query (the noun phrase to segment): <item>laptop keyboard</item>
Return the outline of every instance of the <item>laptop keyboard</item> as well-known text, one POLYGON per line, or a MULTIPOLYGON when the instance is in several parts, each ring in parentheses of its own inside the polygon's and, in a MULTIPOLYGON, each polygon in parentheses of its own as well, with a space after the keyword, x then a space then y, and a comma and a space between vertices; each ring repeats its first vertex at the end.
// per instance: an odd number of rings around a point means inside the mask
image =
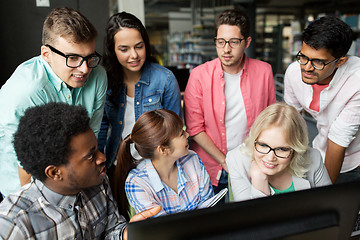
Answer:
POLYGON ((356 236, 360 235, 360 214, 359 214, 355 223, 355 225, 352 233, 351 236, 356 236))

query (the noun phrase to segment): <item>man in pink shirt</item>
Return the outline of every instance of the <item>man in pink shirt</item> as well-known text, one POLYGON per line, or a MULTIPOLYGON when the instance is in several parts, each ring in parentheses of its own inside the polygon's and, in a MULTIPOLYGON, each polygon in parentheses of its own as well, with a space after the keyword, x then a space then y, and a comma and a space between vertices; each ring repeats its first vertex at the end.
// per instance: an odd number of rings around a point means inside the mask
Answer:
POLYGON ((330 177, 333 183, 360 179, 360 133, 359 129, 360 121, 360 58, 346 55, 352 43, 353 33, 350 27, 338 18, 331 16, 327 16, 319 19, 310 24, 304 31, 302 35, 302 47, 297 56, 297 61, 289 66, 285 75, 285 101, 299 110, 306 110, 317 122, 318 133, 313 142, 313 147, 319 149, 330 177))
POLYGON ((253 122, 260 112, 272 103, 276 102, 274 82, 271 66, 264 62, 246 57, 244 50, 249 47, 251 41, 249 20, 246 14, 238 10, 226 10, 218 15, 215 21, 216 33, 215 41, 218 58, 203 64, 193 69, 190 75, 184 95, 184 108, 187 131, 193 138, 192 149, 197 152, 204 164, 209 174, 215 193, 228 186, 227 167, 225 160, 226 153, 241 144, 246 136, 253 122))

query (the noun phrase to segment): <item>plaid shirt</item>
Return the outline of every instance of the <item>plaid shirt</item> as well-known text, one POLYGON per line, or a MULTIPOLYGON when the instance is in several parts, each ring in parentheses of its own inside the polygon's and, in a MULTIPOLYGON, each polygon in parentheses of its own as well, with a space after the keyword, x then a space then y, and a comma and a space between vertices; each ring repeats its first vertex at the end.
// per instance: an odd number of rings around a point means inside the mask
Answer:
POLYGON ((116 205, 112 197, 107 178, 104 181, 101 185, 83 190, 74 196, 65 196, 54 192, 47 188, 41 181, 34 179, 28 184, 21 188, 21 190, 13 194, 8 195, 0 205, 0 239, 85 239, 122 239, 122 232, 126 225, 125 219, 118 214, 116 205))
POLYGON ((162 211, 155 216, 157 216, 175 213, 183 211, 193 210, 200 204, 213 196, 213 191, 209 176, 205 168, 198 155, 194 151, 189 151, 189 154, 181 158, 176 161, 178 176, 177 193, 160 180, 159 176, 150 159, 145 159, 138 165, 136 169, 131 170, 126 180, 125 189, 130 203, 137 213, 144 211, 158 205, 162 206, 162 211))

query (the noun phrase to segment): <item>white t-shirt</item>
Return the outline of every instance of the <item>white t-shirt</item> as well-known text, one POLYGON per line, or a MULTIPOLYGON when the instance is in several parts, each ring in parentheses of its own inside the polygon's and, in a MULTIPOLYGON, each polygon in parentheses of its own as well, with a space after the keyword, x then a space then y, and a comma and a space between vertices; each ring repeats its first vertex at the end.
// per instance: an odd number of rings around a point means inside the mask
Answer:
POLYGON ((226 137, 227 143, 227 151, 230 151, 241 144, 248 133, 248 127, 245 108, 243 98, 240 87, 241 78, 242 70, 238 74, 229 74, 224 71, 225 89, 225 98, 226 102, 225 117, 226 137))
POLYGON ((135 119, 134 102, 134 97, 132 97, 126 96, 126 100, 124 116, 122 136, 122 139, 124 139, 130 134, 135 123, 135 119))
MULTIPOLYGON (((124 115, 124 119, 123 124, 124 122, 122 134, 122 139, 125 139, 132 131, 132 129, 135 123, 135 119, 134 102, 134 98, 132 97, 126 96, 126 102, 124 115)), ((130 146, 132 156, 136 159, 140 161, 141 157, 135 148, 135 146, 136 145, 132 144, 130 146)))

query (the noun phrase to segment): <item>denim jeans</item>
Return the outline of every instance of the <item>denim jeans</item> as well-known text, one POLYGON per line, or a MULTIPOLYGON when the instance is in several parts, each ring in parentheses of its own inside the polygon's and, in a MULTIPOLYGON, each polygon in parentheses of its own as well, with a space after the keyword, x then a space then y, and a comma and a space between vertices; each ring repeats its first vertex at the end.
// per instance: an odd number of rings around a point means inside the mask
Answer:
MULTIPOLYGON (((219 181, 218 186, 215 186, 213 185, 214 194, 216 195, 218 193, 223 189, 226 188, 228 188, 228 174, 223 168, 219 181)), ((226 198, 228 201, 229 193, 227 193, 217 204, 217 205, 221 205, 225 204, 226 200, 225 202, 226 198)))
POLYGON ((334 183, 340 183, 349 182, 353 181, 360 180, 360 166, 358 166, 358 167, 348 172, 342 173, 340 173, 338 178, 336 182, 334 183))

